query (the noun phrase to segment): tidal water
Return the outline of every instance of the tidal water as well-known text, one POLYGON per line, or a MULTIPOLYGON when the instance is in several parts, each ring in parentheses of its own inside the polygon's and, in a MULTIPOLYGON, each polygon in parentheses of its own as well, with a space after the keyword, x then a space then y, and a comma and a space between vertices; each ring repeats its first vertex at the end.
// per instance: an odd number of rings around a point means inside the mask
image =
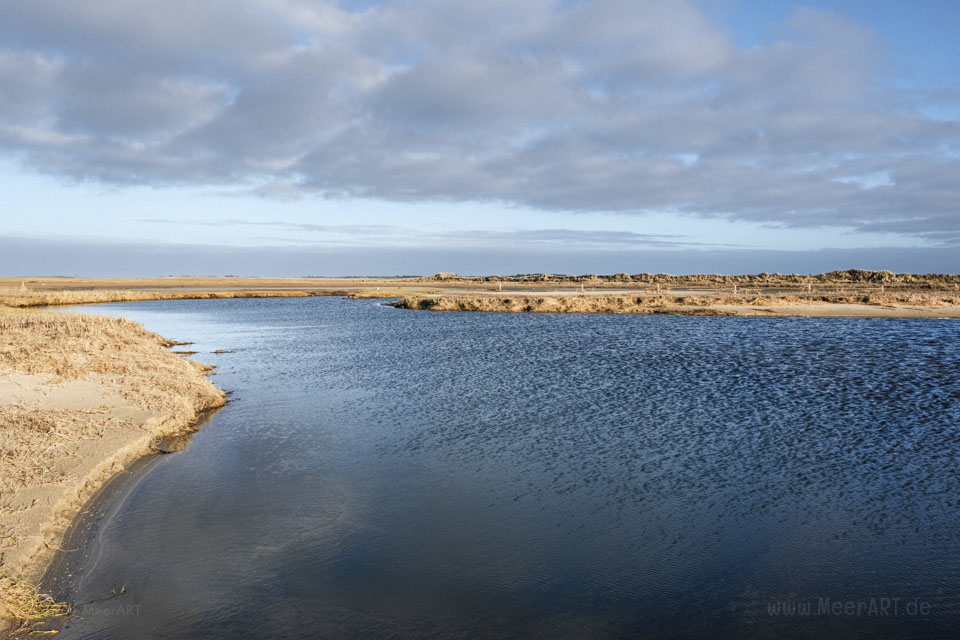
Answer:
POLYGON ((229 405, 211 418, 184 451, 149 458, 149 467, 112 502, 76 556, 64 591, 79 605, 62 638, 290 638, 957 637, 960 612, 960 322, 948 320, 813 319, 584 315, 474 314, 395 310, 366 299, 296 298, 144 302, 83 307, 82 311, 126 316, 170 338, 195 341, 196 359, 218 366, 213 382, 232 393, 229 405))

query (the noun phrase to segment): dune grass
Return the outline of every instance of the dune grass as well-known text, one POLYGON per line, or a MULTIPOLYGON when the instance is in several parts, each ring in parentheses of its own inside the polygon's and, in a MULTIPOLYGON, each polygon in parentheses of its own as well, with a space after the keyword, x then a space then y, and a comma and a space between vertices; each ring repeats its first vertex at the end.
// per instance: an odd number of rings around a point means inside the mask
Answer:
MULTIPOLYGON (((176 355, 167 349, 173 343, 143 328, 140 324, 121 318, 23 311, 0 307, 0 377, 11 374, 46 374, 53 377, 53 383, 94 376, 133 405, 154 414, 168 416, 165 429, 188 429, 201 412, 224 404, 224 395, 203 374, 211 368, 176 355)), ((99 438, 104 430, 119 423, 103 409, 53 410, 40 406, 0 405, 0 513, 9 508, 10 499, 25 488, 54 485, 61 481, 57 463, 71 454, 70 444, 99 438)), ((9 563, 0 566, 0 606, 21 625, 69 611, 68 604, 55 602, 28 582, 24 575, 9 575, 9 563)), ((0 538, 7 538, 17 532, 0 531, 0 538)))

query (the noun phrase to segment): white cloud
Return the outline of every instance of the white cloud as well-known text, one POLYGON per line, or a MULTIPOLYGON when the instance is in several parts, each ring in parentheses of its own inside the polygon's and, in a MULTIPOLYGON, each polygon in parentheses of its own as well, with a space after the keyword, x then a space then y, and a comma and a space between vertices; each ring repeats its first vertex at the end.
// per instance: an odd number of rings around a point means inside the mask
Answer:
POLYGON ((114 0, 14 1, 7 3, 0 27, 0 152, 42 172, 109 183, 261 185, 260 193, 364 197, 399 200, 499 201, 547 209, 630 212, 664 210, 798 226, 828 225, 914 234, 941 240, 960 236, 960 123, 926 118, 882 85, 883 47, 872 32, 833 14, 803 9, 782 26, 774 43, 744 51, 687 0, 595 0, 587 2, 480 0, 468 3, 391 0, 354 12, 330 2, 299 0, 217 0, 153 3, 114 0))

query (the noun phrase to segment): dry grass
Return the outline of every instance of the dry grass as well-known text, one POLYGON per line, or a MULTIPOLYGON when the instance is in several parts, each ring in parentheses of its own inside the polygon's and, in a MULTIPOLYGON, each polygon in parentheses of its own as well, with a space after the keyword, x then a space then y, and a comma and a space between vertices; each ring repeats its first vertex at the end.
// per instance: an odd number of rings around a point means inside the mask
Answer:
POLYGON ((22 287, 0 288, 0 305, 12 308, 29 308, 38 307, 157 300, 200 299, 257 298, 330 296, 346 296, 352 298, 392 298, 407 295, 427 295, 441 293, 440 289, 382 287, 373 287, 365 289, 319 289, 285 289, 252 290, 244 289, 213 291, 191 290, 130 290, 99 288, 95 289, 34 289, 22 287))
POLYGON ((291 278, 205 277, 124 278, 76 278, 60 277, 0 278, 0 290, 68 290, 75 293, 84 290, 104 290, 123 291, 126 300, 152 299, 156 297, 131 297, 133 292, 159 294, 163 297, 195 297, 208 293, 251 292, 273 291, 272 295, 355 295, 359 297, 387 297, 376 293, 376 289, 399 291, 404 295, 426 294, 415 288, 432 287, 444 289, 448 293, 462 293, 466 290, 495 291, 502 287, 504 291, 559 289, 639 290, 686 289, 731 290, 735 287, 755 289, 791 289, 836 294, 843 290, 920 289, 946 291, 960 291, 960 274, 915 274, 851 269, 814 275, 766 273, 729 275, 713 274, 674 275, 661 273, 564 275, 540 273, 500 276, 467 276, 445 273, 423 276, 377 277, 313 277, 291 278))
POLYGON ((67 314, 22 314, 0 313, 0 372, 4 369, 26 373, 51 373, 64 380, 94 374, 114 379, 125 392, 125 397, 146 408, 173 413, 184 413, 208 408, 214 395, 208 382, 195 374, 205 366, 176 356, 165 349, 170 343, 160 336, 143 328, 140 324, 121 318, 67 314))
POLYGON ((97 437, 107 428, 118 425, 116 419, 108 416, 104 410, 43 410, 20 406, 6 407, 0 406, 0 496, 8 496, 25 487, 56 483, 60 474, 50 463, 62 450, 65 443, 97 437))
POLYGON ((410 296, 425 296, 442 294, 444 290, 435 288, 408 288, 382 287, 380 288, 370 289, 348 292, 348 296, 352 299, 371 299, 396 298, 410 296))
POLYGON ((260 290, 281 288, 292 289, 345 288, 380 286, 415 285, 421 282, 424 278, 416 277, 345 277, 331 278, 321 277, 283 278, 178 276, 153 278, 96 278, 44 277, 0 278, 0 288, 18 288, 24 286, 30 289, 72 290, 87 289, 112 289, 116 290, 161 289, 233 290, 238 289, 260 290))
MULTIPOLYGON (((164 349, 170 342, 127 319, 74 314, 0 313, 0 373, 52 374, 64 381, 94 374, 114 384, 121 395, 136 405, 153 412, 179 416, 192 416, 205 410, 223 404, 223 394, 199 374, 210 367, 181 357, 164 349)), ((54 411, 2 406, 0 413, 3 441, 0 451, 0 494, 12 490, 15 477, 30 478, 48 450, 58 442, 95 437, 106 419, 96 411, 54 411)))
POLYGON ((41 593, 37 587, 22 580, 6 577, 0 577, 0 597, 7 608, 16 619, 25 623, 40 621, 56 616, 68 615, 72 607, 69 603, 57 602, 51 596, 41 593))
POLYGON ((240 290, 218 291, 194 291, 172 290, 159 291, 106 289, 83 289, 77 290, 55 289, 35 289, 23 287, 0 288, 0 305, 15 308, 88 304, 154 300, 250 298, 291 297, 303 297, 323 295, 332 295, 333 292, 313 290, 240 290))
POLYGON ((722 293, 683 295, 648 293, 625 295, 572 294, 551 296, 521 295, 478 295, 407 296, 393 305, 399 308, 452 311, 555 313, 619 313, 624 314, 679 313, 690 315, 729 315, 729 311, 716 307, 737 306, 773 306, 800 305, 814 307, 827 304, 851 304, 876 306, 949 307, 960 305, 960 295, 951 293, 920 292, 912 291, 884 294, 873 293, 795 294, 773 295, 756 291, 742 294, 722 293))
POLYGON ((690 275, 650 274, 575 275, 529 274, 506 276, 464 276, 440 273, 431 276, 319 278, 253 278, 219 277, 116 278, 108 279, 51 277, 22 279, 0 278, 0 306, 27 307, 147 300, 216 298, 338 296, 361 298, 422 297, 438 294, 460 297, 490 293, 549 296, 552 292, 601 294, 606 293, 668 294, 684 291, 693 295, 749 295, 775 298, 774 304, 784 304, 784 295, 806 296, 798 303, 806 304, 814 300, 808 296, 865 296, 906 295, 929 292, 960 296, 960 274, 912 274, 852 269, 815 275, 765 273, 734 275, 700 274, 690 275))
MULTIPOLYGON (((130 403, 157 415, 169 416, 171 425, 187 427, 202 411, 224 404, 224 394, 207 380, 202 373, 210 368, 167 351, 171 343, 137 323, 121 318, 16 311, 0 307, 0 374, 50 374, 63 381, 96 375, 130 403)), ((58 462, 62 462, 73 444, 83 440, 99 440, 105 429, 118 426, 119 420, 104 410, 52 410, 41 407, 0 406, 0 497, 11 497, 24 488, 58 484, 58 462)), ((66 612, 66 606, 40 594, 21 577, 1 574, 5 570, 0 566, 0 602, 22 623, 66 612)), ((9 508, 5 498, 0 503, 0 512, 9 508)))

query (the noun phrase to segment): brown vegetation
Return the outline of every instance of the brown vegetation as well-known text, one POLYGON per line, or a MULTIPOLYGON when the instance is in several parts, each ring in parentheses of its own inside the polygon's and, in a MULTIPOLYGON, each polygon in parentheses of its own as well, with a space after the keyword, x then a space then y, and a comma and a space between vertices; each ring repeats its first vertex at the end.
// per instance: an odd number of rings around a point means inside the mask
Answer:
MULTIPOLYGON (((412 294, 411 287, 476 290, 565 288, 628 289, 655 290, 659 284, 660 288, 731 289, 735 287, 757 289, 812 289, 822 293, 854 288, 959 290, 960 274, 915 274, 851 269, 813 275, 768 273, 730 275, 708 274, 674 275, 661 273, 564 275, 540 273, 503 276, 465 276, 449 273, 439 273, 429 276, 377 277, 312 277, 288 278, 210 277, 114 278, 108 279, 54 277, 0 278, 0 289, 9 292, 22 289, 75 291, 92 290, 123 290, 126 296, 132 296, 134 291, 159 293, 164 300, 176 293, 180 297, 234 297, 226 294, 234 292, 242 296, 279 295, 354 295, 358 297, 385 297, 390 290, 412 294)), ((123 299, 156 299, 127 297, 123 299)), ((63 304, 80 303, 66 300, 63 304)))
POLYGON ((242 290, 354 288, 414 284, 420 281, 419 277, 374 278, 356 277, 341 277, 337 278, 315 277, 284 278, 183 276, 148 278, 97 278, 51 277, 40 277, 0 278, 0 288, 18 288, 23 286, 29 289, 73 290, 92 289, 137 290, 242 290))
MULTIPOLYGON (((474 295, 408 296, 391 304, 397 308, 448 311, 555 313, 675 314, 688 315, 754 315, 757 309, 769 310, 771 315, 836 315, 837 308, 826 310, 827 305, 852 307, 867 306, 879 308, 867 315, 904 315, 897 311, 909 308, 913 316, 917 307, 933 310, 960 308, 960 296, 950 293, 908 292, 887 294, 867 293, 845 294, 787 294, 781 295, 716 293, 675 295, 650 293, 623 295, 568 294, 551 296, 531 295, 474 295)), ((848 315, 861 315, 854 310, 848 315)))
POLYGON ((188 431, 204 410, 223 405, 225 395, 203 376, 208 367, 176 355, 165 349, 172 343, 132 322, 121 318, 14 311, 0 309, 0 381, 21 393, 31 382, 40 401, 0 396, 0 551, 4 554, 0 570, 0 610, 24 623, 47 615, 63 613, 65 608, 42 595, 32 584, 73 513, 105 479, 123 465, 148 451, 151 438, 188 431), (76 406, 52 407, 46 399, 58 394, 66 398, 71 384, 83 384, 76 406), (29 498, 44 495, 43 501, 29 498))
POLYGON ((852 269, 812 275, 768 273, 731 275, 707 274, 673 275, 662 273, 643 273, 631 275, 626 273, 607 275, 586 274, 582 275, 564 275, 540 273, 503 276, 470 277, 447 273, 440 273, 421 279, 445 284, 494 282, 507 284, 580 285, 603 288, 607 286, 628 287, 654 285, 658 284, 676 288, 691 287, 731 287, 735 285, 754 287, 813 287, 852 285, 884 285, 917 288, 955 288, 960 286, 960 275, 948 274, 913 274, 852 269))
POLYGON ((0 289, 0 305, 15 308, 24 308, 44 306, 55 306, 153 300, 247 298, 292 297, 303 297, 334 294, 326 291, 302 290, 239 290, 217 291, 175 290, 138 290, 92 289, 66 290, 34 289, 24 287, 0 289))

